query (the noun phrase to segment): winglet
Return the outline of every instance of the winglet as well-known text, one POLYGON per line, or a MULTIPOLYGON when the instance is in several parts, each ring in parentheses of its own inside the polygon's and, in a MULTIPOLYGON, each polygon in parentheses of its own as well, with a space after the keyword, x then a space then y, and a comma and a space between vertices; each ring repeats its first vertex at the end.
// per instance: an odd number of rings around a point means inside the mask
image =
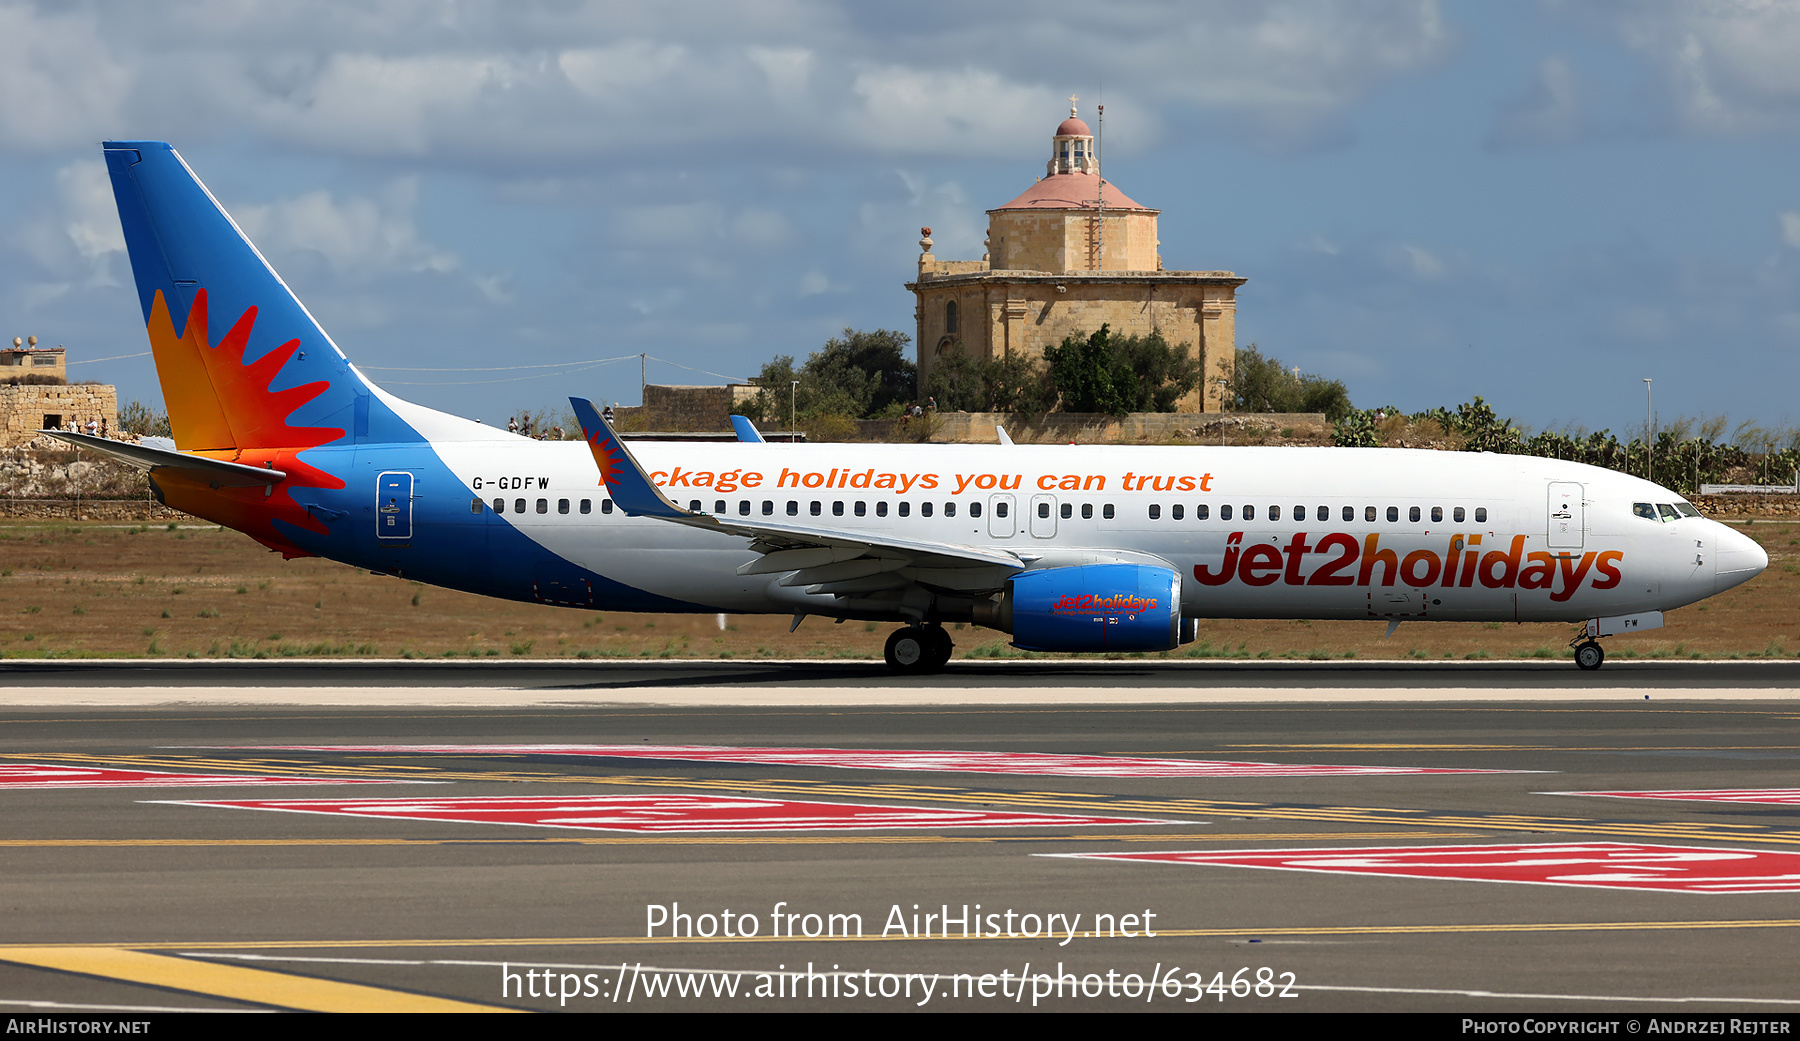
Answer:
POLYGON ((765 440, 748 417, 733 413, 730 418, 739 441, 747 443, 765 443, 765 440))
POLYGON ((997 439, 1000 444, 1010 446, 1014 444, 1013 439, 1008 435, 1003 426, 996 424, 997 439))
POLYGON ((599 469, 602 483, 607 487, 614 502, 628 515, 683 519, 693 515, 674 504, 655 487, 645 472, 589 400, 571 397, 570 401, 599 469))

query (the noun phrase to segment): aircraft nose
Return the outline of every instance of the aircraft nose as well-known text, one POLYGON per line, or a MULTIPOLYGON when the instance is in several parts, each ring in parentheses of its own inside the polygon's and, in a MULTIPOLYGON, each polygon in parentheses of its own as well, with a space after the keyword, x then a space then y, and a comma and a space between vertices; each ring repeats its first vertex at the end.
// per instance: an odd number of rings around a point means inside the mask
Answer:
POLYGON ((1769 561, 1766 551, 1746 534, 1721 524, 1715 554, 1715 591, 1720 592, 1749 580, 1765 570, 1769 561))

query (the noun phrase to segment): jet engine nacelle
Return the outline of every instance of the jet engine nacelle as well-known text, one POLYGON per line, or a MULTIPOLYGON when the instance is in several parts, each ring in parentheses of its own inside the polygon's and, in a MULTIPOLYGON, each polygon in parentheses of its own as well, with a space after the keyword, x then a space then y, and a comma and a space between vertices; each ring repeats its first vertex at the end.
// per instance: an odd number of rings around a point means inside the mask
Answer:
POLYGON ((1095 564, 1028 571, 1016 575, 1009 581, 1005 602, 1010 608, 1013 645, 1026 650, 1073 652, 1094 651, 1156 651, 1172 649, 1181 643, 1180 577, 1169 568, 1132 564, 1095 564))

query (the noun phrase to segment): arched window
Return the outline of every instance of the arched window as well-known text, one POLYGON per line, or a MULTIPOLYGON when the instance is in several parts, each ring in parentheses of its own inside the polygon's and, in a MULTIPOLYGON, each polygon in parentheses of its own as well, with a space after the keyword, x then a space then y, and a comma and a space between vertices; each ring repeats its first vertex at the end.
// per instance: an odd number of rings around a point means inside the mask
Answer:
POLYGON ((947 334, 954 335, 959 334, 959 317, 957 301, 951 300, 945 304, 945 329, 947 334))

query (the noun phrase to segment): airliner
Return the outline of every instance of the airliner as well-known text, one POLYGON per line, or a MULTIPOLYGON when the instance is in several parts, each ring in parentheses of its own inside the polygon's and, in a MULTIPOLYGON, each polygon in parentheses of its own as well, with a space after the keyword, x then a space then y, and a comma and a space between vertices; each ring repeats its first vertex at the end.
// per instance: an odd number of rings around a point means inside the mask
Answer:
POLYGON ((102 145, 174 437, 138 445, 66 432, 56 436, 146 469, 158 501, 242 532, 285 557, 320 556, 377 572, 507 599, 610 611, 765 613, 898 623, 884 654, 892 669, 919 674, 943 667, 953 650, 947 622, 1008 633, 1015 648, 1052 652, 1155 652, 1179 649, 1207 618, 1367 619, 1394 627, 1409 621, 1571 622, 1577 666, 1600 668, 1604 636, 1661 627, 1664 613, 1745 582, 1767 568, 1767 554, 1749 537, 1704 517, 1678 494, 1645 480, 1580 464, 1519 456, 1387 449, 1071 446, 830 444, 624 442, 586 399, 571 398, 585 439, 546 443, 400 400, 353 366, 169 143, 125 140, 102 145))

